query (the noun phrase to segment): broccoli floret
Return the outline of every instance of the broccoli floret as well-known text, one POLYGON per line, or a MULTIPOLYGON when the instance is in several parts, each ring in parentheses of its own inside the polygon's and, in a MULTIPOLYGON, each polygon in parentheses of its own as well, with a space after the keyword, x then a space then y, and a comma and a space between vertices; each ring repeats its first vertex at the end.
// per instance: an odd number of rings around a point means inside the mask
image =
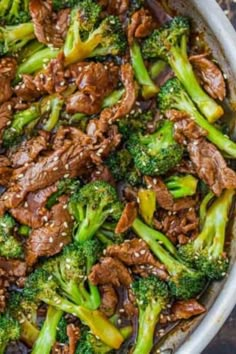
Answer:
POLYGON ((15 25, 20 23, 24 23, 28 22, 30 18, 29 9, 29 0, 2 0, 0 3, 0 19, 4 21, 7 25, 15 25))
POLYGON ((21 243, 13 236, 12 235, 15 224, 14 220, 10 215, 6 214, 4 216, 0 218, 0 256, 10 258, 18 258, 22 257, 23 253, 23 249, 21 243))
POLYGON ((119 131, 122 135, 124 140, 127 140, 130 136, 131 133, 138 132, 142 133, 146 132, 147 128, 147 125, 152 122, 153 122, 154 116, 153 112, 149 110, 141 112, 143 111, 138 110, 138 111, 133 112, 125 117, 118 121, 118 127, 119 131))
POLYGON ((48 273, 53 274, 65 295, 72 301, 77 304, 93 310, 97 309, 100 305, 100 295, 97 287, 92 285, 87 279, 87 277, 92 267, 102 253, 102 248, 100 242, 97 240, 88 240, 81 244, 72 244, 64 248, 62 254, 48 260, 43 266, 43 267, 48 273))
POLYGON ((211 124, 200 114, 192 101, 178 79, 174 78, 167 81, 161 88, 158 98, 159 107, 163 113, 171 109, 175 109, 182 112, 186 112, 195 122, 198 125, 207 131, 207 138, 221 150, 226 153, 230 156, 236 158, 236 144, 211 124))
POLYGON ((168 288, 166 284, 154 276, 150 276, 146 278, 141 278, 137 280, 132 283, 132 288, 137 304, 139 312, 138 328, 138 332, 136 341, 133 352, 135 354, 146 353, 150 353, 153 346, 154 340, 154 335, 156 324, 158 323, 160 314, 162 310, 166 307, 169 298, 168 293, 168 288))
POLYGON ((95 181, 87 184, 79 190, 77 194, 73 195, 70 200, 69 207, 72 214, 75 218, 78 224, 77 228, 75 232, 74 238, 76 242, 82 242, 92 238, 98 230, 108 218, 113 220, 118 221, 121 215, 122 210, 121 203, 119 202, 117 194, 115 189, 105 181, 95 181))
POLYGON ((20 141, 24 132, 24 128, 30 123, 40 118, 40 107, 39 103, 34 103, 27 109, 23 111, 18 112, 13 115, 13 117, 11 125, 6 129, 5 130, 3 134, 3 143, 4 147, 10 147, 20 141))
POLYGON ((67 322, 65 316, 66 315, 63 315, 60 320, 57 327, 57 331, 56 338, 57 342, 67 344, 69 340, 67 333, 67 322))
POLYGON ((154 31, 143 43, 143 54, 145 58, 156 58, 158 57, 168 62, 177 77, 183 85, 188 93, 199 109, 207 118, 211 122, 213 122, 223 115, 223 109, 214 100, 205 93, 199 84, 188 58, 187 49, 187 42, 190 30, 190 26, 188 18, 184 17, 176 17, 162 28, 154 31))
POLYGON ((142 89, 142 95, 144 99, 148 99, 156 95, 159 91, 159 89, 155 84, 150 77, 146 67, 145 66, 140 48, 137 42, 135 40, 134 42, 130 48, 130 53, 132 65, 134 70, 135 76, 142 89))
POLYGON ((49 209, 51 209, 53 205, 54 205, 58 202, 58 198, 64 194, 67 194, 72 195, 77 192, 80 186, 80 181, 77 179, 63 178, 65 179, 60 180, 57 185, 57 191, 50 196, 47 201, 46 206, 49 209))
POLYGON ((71 64, 89 57, 112 55, 117 55, 123 52, 126 46, 125 36, 119 18, 114 16, 108 16, 96 27, 100 15, 101 7, 91 0, 83 0, 77 7, 72 10, 71 15, 70 26, 66 38, 64 47, 65 63, 67 65, 71 64))
POLYGON ((209 279, 218 280, 222 279, 226 274, 229 264, 228 259, 224 251, 225 236, 229 212, 235 192, 234 190, 225 190, 220 197, 217 198, 209 208, 206 213, 206 215, 202 229, 199 235, 192 241, 186 245, 180 247, 178 251, 180 257, 185 261, 195 266, 205 274, 209 279))
POLYGON ((19 322, 7 314, 0 314, 0 353, 3 354, 5 353, 5 350, 9 342, 18 340, 20 336, 20 326, 19 322))
POLYGON ((183 154, 183 150, 182 146, 175 141, 173 134, 173 123, 169 121, 163 121, 158 128, 155 133, 146 135, 139 133, 135 133, 130 136, 127 147, 130 153, 133 157, 135 165, 142 174, 146 175, 155 176, 165 174, 169 170, 177 165, 181 161, 183 154))
POLYGON ((38 335, 39 335, 39 331, 36 324, 37 314, 37 306, 34 302, 25 300, 19 292, 11 292, 7 305, 7 310, 13 318, 20 322, 20 337, 23 342, 27 344, 27 346, 32 347, 37 339, 38 335))
POLYGON ((103 342, 113 348, 118 349, 124 340, 118 329, 110 323, 110 321, 98 310, 93 311, 81 306, 75 304, 62 295, 60 295, 60 287, 53 275, 40 268, 39 268, 28 276, 23 292, 24 298, 38 303, 43 302, 67 313, 72 314, 77 317, 88 326, 94 335, 99 337, 103 342))
POLYGON ((48 306, 46 317, 43 324, 38 337, 32 349, 31 353, 34 354, 50 354, 53 346, 56 341, 57 325, 58 327, 59 322, 62 317, 63 313, 64 312, 52 306, 48 306))
POLYGON ((34 33, 33 24, 29 22, 30 23, 26 23, 13 26, 8 26, 0 27, 0 55, 2 55, 14 53, 18 51, 26 45, 29 41, 35 37, 34 33))
POLYGON ((146 225, 140 220, 136 219, 133 224, 132 227, 135 233, 145 241, 149 246, 152 251, 155 255, 165 266, 169 274, 169 278, 168 283, 170 290, 171 294, 175 297, 179 299, 188 299, 197 295, 202 291, 205 285, 205 278, 202 272, 193 269, 186 265, 182 262, 176 257, 177 252, 174 246, 168 239, 166 236, 151 228, 146 225), (170 251, 168 250, 167 243, 171 245, 170 251), (163 243, 164 247, 160 244, 159 240, 163 243))
POLYGON ((116 151, 110 154, 109 156, 105 162, 113 176, 116 181, 125 181, 132 185, 132 186, 139 185, 142 183, 142 179, 138 170, 135 168, 131 154, 129 153, 127 149, 121 149, 123 150, 116 151))
POLYGON ((169 177, 164 181, 169 191, 174 198, 181 198, 195 195, 196 193, 198 183, 198 179, 191 175, 184 175, 180 176, 174 175, 169 177))
POLYGON ((54 11, 58 11, 65 8, 72 8, 78 4, 79 2, 79 0, 52 0, 52 3, 54 11))
POLYGON ((48 114, 48 118, 43 126, 43 129, 47 131, 52 131, 57 124, 64 104, 64 100, 62 96, 56 94, 47 97, 42 100, 41 105, 41 114, 48 114))
POLYGON ((81 336, 79 340, 78 346, 77 346, 75 354, 101 354, 112 353, 113 349, 109 346, 100 341, 99 339, 95 337, 87 327, 84 327, 82 330, 81 336))
POLYGON ((20 75, 27 74, 33 74, 36 72, 40 71, 51 59, 55 59, 58 55, 60 52, 60 50, 49 47, 41 48, 43 47, 39 46, 36 51, 34 51, 25 61, 23 57, 22 63, 18 66, 17 71, 17 75, 16 75, 18 82, 19 80, 20 75))

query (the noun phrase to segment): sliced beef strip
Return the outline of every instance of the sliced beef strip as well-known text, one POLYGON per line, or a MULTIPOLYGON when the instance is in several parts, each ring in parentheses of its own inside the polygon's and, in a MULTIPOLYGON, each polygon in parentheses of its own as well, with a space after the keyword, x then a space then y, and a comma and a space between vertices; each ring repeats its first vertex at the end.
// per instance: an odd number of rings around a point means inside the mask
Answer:
POLYGON ((100 284, 99 289, 101 296, 101 302, 100 309, 107 317, 111 317, 115 313, 118 302, 118 297, 116 292, 114 288, 111 284, 104 284, 106 285, 101 285, 100 284))
POLYGON ((146 176, 145 177, 145 181, 148 187, 150 188, 150 187, 155 191, 156 195, 156 199, 159 206, 167 210, 172 210, 173 208, 174 202, 173 198, 171 194, 164 183, 161 178, 154 178, 146 176))
POLYGON ((0 155, 0 185, 3 186, 7 187, 8 185, 13 172, 10 161, 6 156, 0 155))
POLYGON ((23 76, 22 74, 22 81, 17 84, 14 89, 14 93, 23 101, 30 102, 35 100, 42 96, 42 95, 46 93, 46 92, 43 88, 42 90, 38 89, 37 88, 36 84, 35 84, 33 76, 24 74, 23 76))
POLYGON ((155 259, 147 245, 143 240, 139 239, 132 239, 125 242, 119 245, 113 245, 108 247, 106 251, 106 255, 110 257, 114 257, 122 261, 125 265, 132 266, 144 265, 145 267, 156 270, 158 276, 162 279, 167 279, 168 275, 165 270, 165 268, 159 261, 155 259))
POLYGON ((91 181, 93 181, 100 180, 105 181, 110 184, 114 186, 115 186, 115 182, 114 178, 109 170, 107 166, 103 165, 98 165, 94 171, 93 169, 93 171, 90 177, 91 177, 91 181))
POLYGON ((198 315, 202 314, 206 312, 206 308, 202 305, 195 299, 191 299, 189 300, 184 300, 178 301, 174 303, 171 309, 171 313, 168 315, 164 315, 162 314, 160 318, 160 322, 161 324, 165 324, 169 322, 173 322, 184 319, 186 320, 198 315))
POLYGON ((231 189, 236 188, 236 174, 233 170, 228 167, 226 162, 220 153, 214 145, 210 143, 203 139, 200 139, 189 142, 187 148, 188 152, 191 159, 195 167, 198 174, 199 178, 205 182, 218 197, 224 189, 231 189))
POLYGON ((196 73, 200 81, 204 88, 211 97, 223 101, 226 95, 226 87, 224 78, 222 73, 219 67, 212 61, 207 58, 208 53, 204 54, 196 55, 190 57, 190 62, 191 62, 196 73))
POLYGON ((59 203, 53 206, 51 210, 51 215, 50 220, 41 227, 37 229, 33 229, 27 241, 26 250, 26 258, 27 264, 32 265, 37 261, 38 257, 47 256, 51 256, 56 254, 60 252, 63 247, 71 241, 72 230, 73 226, 73 221, 67 209, 68 198, 67 196, 63 196, 59 199, 59 203))
POLYGON ((69 354, 69 346, 66 344, 64 344, 56 342, 53 346, 52 350, 52 354, 69 354))
POLYGON ((3 258, 0 257, 0 269, 1 269, 5 272, 4 276, 7 277, 21 277, 26 276, 27 266, 25 262, 17 260, 10 260, 3 258))
POLYGON ((122 233, 128 230, 132 225, 134 221, 137 216, 137 207, 135 202, 130 202, 126 204, 121 216, 117 224, 115 231, 115 233, 122 233))
POLYGON ((135 38, 143 38, 148 36, 154 29, 157 25, 156 21, 154 19, 151 14, 149 10, 147 9, 142 8, 134 13, 131 17, 130 24, 129 22, 127 33, 129 45, 132 45, 135 38))
POLYGON ((93 285, 100 285, 111 284, 115 286, 115 287, 119 287, 121 285, 125 285, 123 286, 128 287, 132 282, 132 277, 128 270, 124 265, 122 262, 115 258, 109 257, 104 257, 106 258, 101 258, 99 263, 93 266, 91 272, 89 276, 89 279, 93 285))
POLYGON ((104 65, 100 63, 91 62, 91 63, 74 64, 73 66, 72 72, 77 71, 76 84, 79 90, 67 99, 66 109, 68 113, 73 114, 79 112, 91 115, 94 114, 99 113, 101 109, 103 100, 108 94, 112 92, 117 85, 118 81, 118 67, 112 64, 104 65), (76 70, 75 66, 77 66, 77 70, 76 70))
POLYGON ((173 172, 175 172, 185 174, 189 174, 196 175, 196 170, 191 160, 185 158, 174 168, 173 172))
POLYGON ((43 132, 39 131, 39 135, 28 140, 25 140, 21 145, 17 146, 17 150, 13 149, 8 153, 8 156, 11 161, 12 166, 13 168, 17 168, 26 165, 24 164, 28 164, 36 159, 41 152, 47 149, 48 145, 48 140, 49 136, 43 132))
POLYGON ((10 124, 13 112, 12 110, 14 105, 13 104, 11 101, 9 101, 2 104, 0 104, 0 143, 2 143, 2 139, 4 131, 5 128, 10 124))
POLYGON ((60 48, 64 44, 64 40, 69 23, 69 16, 70 10, 68 9, 61 10, 58 14, 53 13, 52 6, 52 1, 50 0, 42 1, 44 0, 31 0, 29 7, 30 13, 34 27, 35 35, 39 42, 46 44, 52 44, 56 48, 60 48))
POLYGON ((76 349, 78 341, 79 341, 80 335, 80 331, 79 327, 75 326, 76 325, 72 323, 67 325, 67 335, 69 339, 69 350, 68 354, 75 354, 76 349))
POLYGON ((0 96, 0 104, 4 103, 10 99, 13 93, 13 91, 11 87, 11 81, 15 76, 16 72, 17 64, 16 60, 12 57, 5 57, 0 59, 0 81, 1 85, 0 96))
POLYGON ((98 1, 101 6, 105 7, 105 8, 108 13, 109 14, 116 15, 120 15, 124 13, 128 10, 129 4, 129 0, 100 0, 98 1))

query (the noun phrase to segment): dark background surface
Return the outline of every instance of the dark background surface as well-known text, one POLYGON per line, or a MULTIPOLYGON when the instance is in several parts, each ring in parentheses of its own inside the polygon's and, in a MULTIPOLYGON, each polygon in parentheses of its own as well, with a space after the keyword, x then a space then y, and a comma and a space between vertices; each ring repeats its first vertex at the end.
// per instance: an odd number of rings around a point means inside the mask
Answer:
MULTIPOLYGON (((224 326, 214 339, 202 354, 236 354, 236 307, 224 326)), ((218 0, 218 2, 224 10, 236 29, 236 1, 224 0, 218 0)))

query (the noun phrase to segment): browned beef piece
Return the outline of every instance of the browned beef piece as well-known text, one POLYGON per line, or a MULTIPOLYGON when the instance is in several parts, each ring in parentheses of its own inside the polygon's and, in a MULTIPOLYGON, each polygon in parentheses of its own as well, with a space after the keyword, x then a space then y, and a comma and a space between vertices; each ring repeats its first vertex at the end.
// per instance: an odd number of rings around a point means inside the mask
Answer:
POLYGON ((13 103, 12 104, 11 100, 0 105, 0 143, 2 143, 2 138, 4 131, 4 130, 10 123, 12 117, 12 113, 13 103))
POLYGON ((31 0, 29 8, 31 17, 34 25, 34 31, 37 38, 39 42, 46 44, 52 44, 55 48, 59 48, 63 45, 66 32, 69 25, 69 16, 70 10, 66 9, 61 11, 57 14, 53 13, 52 6, 52 1, 50 0, 42 1, 44 0, 31 0))
POLYGON ((12 168, 11 167, 11 163, 9 159, 6 156, 0 155, 0 185, 7 187, 8 185, 13 172, 12 168))
POLYGON ((186 203, 185 205, 183 204, 183 208, 178 211, 172 211, 159 210, 158 213, 157 219, 154 219, 154 227, 161 231, 169 237, 173 243, 179 243, 184 244, 188 242, 190 238, 192 238, 196 236, 198 232, 198 228, 199 222, 195 208, 186 203))
POLYGON ((184 159, 174 168, 173 172, 176 172, 185 174, 189 174, 196 175, 196 171, 193 164, 191 160, 185 159, 184 159))
POLYGON ((103 165, 98 165, 94 171, 92 172, 91 177, 91 181, 93 181, 100 180, 105 181, 114 186, 115 186, 115 181, 112 175, 107 166, 103 165))
POLYGON ((66 344, 64 344, 56 342, 53 346, 52 350, 52 354, 69 354, 69 346, 66 344))
POLYGON ((3 283, 3 281, 1 279, 1 268, 0 270, 0 313, 3 313, 5 311, 6 303, 6 288, 1 283, 3 283))
POLYGON ((154 29, 157 25, 149 10, 145 9, 142 8, 134 13, 131 17, 130 24, 129 22, 128 29, 128 33, 127 33, 129 45, 133 45, 132 44, 135 38, 143 38, 148 36, 154 29))
POLYGON ((161 315, 160 319, 160 323, 165 324, 169 322, 174 322, 178 320, 185 319, 189 319, 195 316, 202 314, 206 312, 206 308, 202 305, 195 299, 189 299, 191 300, 186 300, 178 301, 174 303, 171 309, 171 313, 168 315, 161 315))
POLYGON ((153 178, 146 176, 145 177, 145 181, 148 187, 150 188, 150 187, 154 190, 156 194, 156 198, 158 205, 162 208, 167 210, 171 210, 173 209, 174 201, 172 196, 168 189, 164 183, 161 178, 153 178))
POLYGON ((5 277, 22 277, 26 275, 26 273, 27 267, 25 262, 17 260, 10 260, 3 258, 0 257, 0 269, 2 269, 5 273, 5 277))
MULTIPOLYGON (((79 112, 91 115, 95 114, 100 112, 103 100, 108 94, 112 92, 117 85, 118 81, 118 67, 111 64, 109 65, 104 65, 100 63, 91 62, 86 65, 84 63, 75 65, 78 67, 77 71, 77 75, 76 82, 78 89, 78 91, 69 97, 67 101, 66 109, 68 113, 73 114, 79 112)), ((73 64, 73 69, 75 66, 73 64)))
POLYGON ((106 11, 110 14, 114 15, 118 15, 122 14, 128 10, 129 4, 129 0, 100 0, 98 1, 101 6, 105 7, 106 11))
POLYGON ((41 96, 46 93, 45 90, 43 90, 37 89, 34 79, 31 75, 25 75, 22 75, 22 80, 20 83, 15 86, 14 91, 18 98, 19 97, 22 101, 26 101, 29 102, 33 101, 41 96))
POLYGON ((5 102, 9 100, 11 97, 13 93, 13 91, 11 87, 11 80, 15 77, 17 64, 16 60, 12 57, 5 57, 0 59, 0 83, 1 87, 0 92, 0 104, 5 102))
POLYGON ((226 87, 224 78, 222 73, 219 67, 213 62, 206 57, 209 53, 204 54, 196 55, 189 58, 197 75, 201 83, 210 96, 216 99, 223 101, 226 95, 226 87))
POLYGON ((233 170, 228 167, 226 162, 220 153, 214 145, 210 143, 203 139, 197 139, 199 140, 192 141, 188 144, 187 149, 190 157, 195 167, 199 177, 202 180, 208 185, 215 194, 219 196, 224 189, 231 189, 236 188, 236 174, 233 170))
POLYGON ((67 335, 69 339, 69 349, 68 354, 75 354, 76 349, 78 340, 79 340, 80 336, 80 331, 79 327, 76 326, 72 323, 67 325, 67 335))
POLYGON ((17 151, 15 148, 11 150, 8 156, 11 161, 12 166, 13 168, 17 168, 29 163, 35 160, 42 151, 47 149, 48 140, 49 136, 43 132, 39 132, 40 135, 39 135, 28 140, 26 140, 19 146, 17 146, 17 151))
POLYGON ((110 317, 115 313, 118 302, 118 297, 114 288, 111 284, 104 284, 106 285, 101 285, 100 284, 99 289, 101 296, 101 301, 100 310, 108 317, 110 317))
POLYGON ((132 282, 132 277, 127 269, 122 262, 117 259, 110 257, 100 258, 100 263, 97 264, 93 266, 91 272, 89 276, 89 279, 93 285, 100 285, 111 284, 115 286, 115 287, 119 287, 121 285, 125 285, 123 286, 128 287, 132 282))
POLYGON ((10 210, 11 215, 21 224, 26 225, 33 228, 39 228, 43 226, 45 222, 47 222, 50 218, 51 213, 45 208, 45 203, 46 205, 47 200, 52 193, 56 192, 57 188, 56 184, 53 185, 34 193, 29 193, 26 199, 26 202, 19 206, 15 208, 10 210))
MULTIPOLYGON (((156 275, 163 279, 167 279, 168 275, 165 270, 165 268, 159 261, 155 259, 147 245, 143 240, 139 239, 132 239, 125 242, 119 245, 113 245, 108 247, 106 251, 106 255, 111 257, 115 257, 121 261, 126 265, 131 266, 143 265, 147 268, 153 271, 155 268, 156 275)), ((141 269, 143 268, 138 268, 141 269)))
POLYGON ((115 231, 118 235, 118 233, 122 233, 128 230, 132 225, 137 215, 137 210, 136 203, 134 202, 130 202, 126 204, 121 216, 117 224, 115 231))
POLYGON ((61 251, 62 248, 71 241, 71 237, 73 225, 73 221, 67 209, 68 197, 63 196, 59 199, 59 203, 53 206, 51 210, 51 215, 50 220, 41 227, 37 229, 33 229, 27 241, 26 250, 26 258, 27 264, 32 265, 37 261, 38 257, 45 256, 51 256, 56 254, 61 251))

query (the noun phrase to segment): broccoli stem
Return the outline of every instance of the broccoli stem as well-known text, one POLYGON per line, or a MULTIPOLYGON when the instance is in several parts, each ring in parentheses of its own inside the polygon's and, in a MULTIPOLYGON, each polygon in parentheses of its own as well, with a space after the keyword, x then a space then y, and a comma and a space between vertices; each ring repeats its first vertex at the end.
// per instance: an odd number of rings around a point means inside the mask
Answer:
POLYGON ((27 41, 31 39, 35 38, 34 31, 33 23, 29 22, 25 23, 13 26, 6 26, 7 39, 11 41, 15 41, 24 39, 27 41))
POLYGON ((30 57, 25 61, 18 66, 17 74, 17 78, 19 75, 26 74, 32 74, 42 69, 44 65, 52 59, 56 58, 59 53, 59 49, 46 48, 37 52, 30 57))
POLYGON ((0 4, 0 16, 3 17, 6 13, 7 9, 8 11, 9 5, 9 0, 2 0, 0 4))
POLYGON ((111 94, 106 97, 105 98, 102 104, 102 108, 105 108, 110 107, 116 104, 122 97, 125 92, 125 89, 120 89, 118 90, 114 90, 111 94))
POLYGON ((10 9, 9 15, 10 17, 13 16, 13 17, 18 15, 19 11, 20 4, 20 0, 14 0, 10 9))
POLYGON ((21 339, 27 346, 32 347, 36 341, 38 337, 40 332, 39 331, 33 324, 25 318, 21 321, 21 332, 20 337, 21 339))
POLYGON ((39 51, 45 48, 45 45, 41 43, 36 40, 32 40, 29 44, 22 49, 19 54, 19 63, 23 63, 22 62, 27 60, 33 55, 39 51))
POLYGON ((180 49, 176 47, 172 46, 170 50, 171 55, 170 56, 169 63, 175 73, 177 77, 183 85, 188 93, 199 109, 206 117, 210 123, 213 123, 224 114, 222 107, 217 104, 214 100, 205 93, 199 84, 197 80, 192 67, 188 59, 186 52, 186 37, 184 36, 182 40, 184 46, 180 49))
POLYGON ((148 99, 156 95, 159 91, 159 89, 154 83, 150 77, 146 67, 145 66, 141 52, 141 50, 137 42, 135 40, 134 42, 130 49, 131 60, 135 75, 136 78, 138 82, 142 87, 142 95, 144 99, 148 99))
POLYGON ((56 96, 52 98, 51 103, 49 98, 49 103, 51 111, 49 118, 45 124, 43 128, 45 130, 51 132, 56 125, 59 119, 62 107, 63 107, 64 101, 64 100, 56 96))
POLYGON ((29 108, 23 111, 21 111, 15 114, 13 118, 13 122, 11 126, 11 129, 15 129, 18 133, 22 131, 25 125, 26 125, 38 118, 40 113, 39 110, 39 105, 40 104, 36 103, 29 108))
POLYGON ((230 155, 231 157, 236 158, 236 143, 229 139, 229 137, 225 135, 211 124, 199 113, 197 109, 194 105, 191 100, 188 96, 185 96, 178 100, 179 101, 175 103, 175 108, 181 111, 187 112, 195 121, 199 126, 206 130, 208 134, 207 138, 221 150, 226 153, 230 155))
POLYGON ((166 62, 161 60, 158 60, 152 64, 149 70, 149 73, 152 80, 155 80, 159 75, 167 66, 166 62))
POLYGON ((139 309, 139 326, 138 335, 135 347, 133 354, 148 354, 151 352, 153 345, 153 341, 155 329, 157 321, 157 320, 162 309, 162 308, 158 302, 156 302, 147 306, 146 310, 139 309))
POLYGON ((63 311, 57 309, 51 306, 49 306, 47 312, 46 318, 37 340, 33 348, 31 353, 34 354, 50 354, 53 346, 56 341, 57 327, 60 320, 63 314, 63 311))
POLYGON ((136 218, 132 225, 133 230, 148 244, 155 254, 159 256, 159 251, 162 255, 163 252, 163 257, 168 255, 163 248, 158 243, 162 243, 165 247, 172 255, 177 257, 177 254, 175 246, 172 243, 166 236, 158 231, 153 229, 146 225, 140 220, 136 218), (154 250, 156 250, 156 254, 155 252, 154 250))
POLYGON ((213 198, 215 196, 213 192, 211 191, 209 192, 208 192, 202 201, 200 205, 199 213, 200 223, 201 228, 202 228, 206 217, 207 211, 207 207, 209 203, 213 198))

